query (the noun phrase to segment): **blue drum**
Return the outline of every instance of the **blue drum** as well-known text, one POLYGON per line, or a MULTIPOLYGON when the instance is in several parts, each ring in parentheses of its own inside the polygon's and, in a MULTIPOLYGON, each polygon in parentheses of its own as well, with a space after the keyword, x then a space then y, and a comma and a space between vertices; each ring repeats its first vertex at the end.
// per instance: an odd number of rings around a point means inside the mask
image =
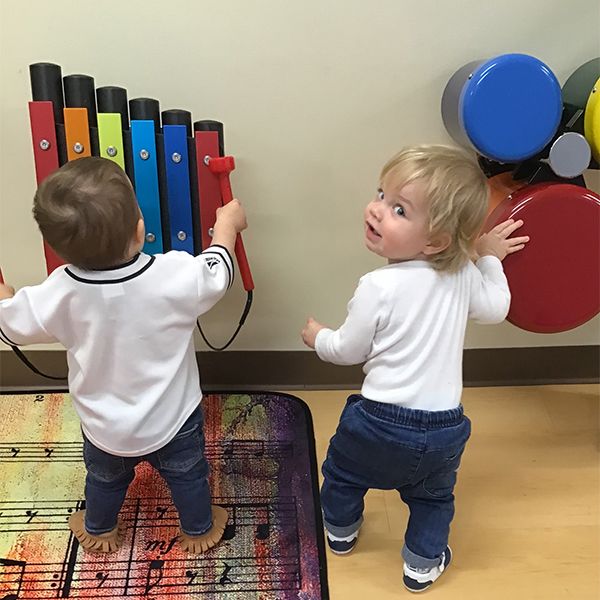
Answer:
POLYGON ((483 61, 475 61, 464 66, 451 77, 443 93, 441 110, 444 124, 451 137, 459 144, 473 149, 486 158, 502 163, 517 163, 537 155, 549 144, 557 132, 562 113, 562 100, 559 82, 549 67, 535 57, 522 54, 506 54, 483 61))

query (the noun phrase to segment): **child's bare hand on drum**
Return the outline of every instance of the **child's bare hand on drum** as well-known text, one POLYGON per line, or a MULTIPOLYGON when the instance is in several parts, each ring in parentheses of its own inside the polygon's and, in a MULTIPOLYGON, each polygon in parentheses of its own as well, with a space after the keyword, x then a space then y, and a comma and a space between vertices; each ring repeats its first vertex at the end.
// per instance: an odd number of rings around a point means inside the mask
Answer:
POLYGON ((488 255, 495 256, 502 261, 508 255, 521 250, 525 247, 526 243, 530 240, 529 236, 522 236, 512 238, 508 237, 523 225, 522 219, 517 221, 510 219, 499 224, 487 233, 479 237, 475 244, 475 248, 476 254, 480 257, 488 255))

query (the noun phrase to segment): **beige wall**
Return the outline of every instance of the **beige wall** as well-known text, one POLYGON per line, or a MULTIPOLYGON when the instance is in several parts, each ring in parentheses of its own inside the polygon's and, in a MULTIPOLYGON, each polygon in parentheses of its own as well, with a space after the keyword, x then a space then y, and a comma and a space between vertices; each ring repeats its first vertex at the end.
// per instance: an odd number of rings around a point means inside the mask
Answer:
MULTIPOLYGON (((212 118, 225 121, 227 150, 235 155, 238 167, 232 179, 234 191, 246 205, 251 226, 244 238, 256 282, 255 306, 234 348, 244 350, 290 350, 303 348, 298 334, 308 313, 333 326, 340 323, 359 275, 382 264, 362 247, 361 208, 373 192, 381 164, 405 143, 449 141, 441 121, 439 106, 444 85, 455 69, 469 61, 508 52, 523 52, 537 56, 551 67, 562 83, 578 65, 599 54, 597 0, 527 0, 436 2, 402 2, 398 0, 279 1, 275 0, 118 1, 55 0, 51 2, 0 0, 1 43, 0 260, 6 279, 18 287, 42 281, 44 274, 41 242, 30 214, 34 175, 27 108, 30 97, 28 64, 44 60, 62 65, 64 74, 83 72, 95 77, 96 85, 120 85, 129 89, 129 97, 150 96, 160 99, 162 108, 191 109, 194 119, 212 118)), ((467 341, 468 347, 495 347, 586 344, 598 343, 598 318, 573 331, 555 335, 533 335, 506 324, 492 327, 470 326, 467 341)), ((203 321, 212 337, 223 340, 235 326, 245 298, 239 287, 203 321)), ((591 187, 600 190, 597 171, 591 187)))

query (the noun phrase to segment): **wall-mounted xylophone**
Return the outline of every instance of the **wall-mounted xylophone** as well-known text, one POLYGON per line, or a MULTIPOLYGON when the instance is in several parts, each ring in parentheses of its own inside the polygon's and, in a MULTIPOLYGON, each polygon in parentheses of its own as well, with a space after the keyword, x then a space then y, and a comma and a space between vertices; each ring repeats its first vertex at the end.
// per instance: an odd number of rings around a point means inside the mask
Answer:
MULTIPOLYGON (((29 107, 37 184, 65 162, 92 155, 111 159, 124 169, 132 182, 146 225, 144 252, 152 254, 175 250, 198 254, 209 245, 218 207, 232 198, 228 175, 234 167, 233 157, 224 157, 224 136, 222 123, 211 120, 193 121, 190 111, 177 109, 160 111, 159 101, 152 98, 135 98, 128 101, 126 88, 113 86, 95 87, 93 77, 78 74, 62 77, 61 66, 51 63, 35 63, 30 66, 32 97, 29 107)), ((241 238, 237 236, 236 255, 244 287, 250 293, 254 285, 241 238)), ((45 243, 47 271, 51 272, 63 262, 45 243)))

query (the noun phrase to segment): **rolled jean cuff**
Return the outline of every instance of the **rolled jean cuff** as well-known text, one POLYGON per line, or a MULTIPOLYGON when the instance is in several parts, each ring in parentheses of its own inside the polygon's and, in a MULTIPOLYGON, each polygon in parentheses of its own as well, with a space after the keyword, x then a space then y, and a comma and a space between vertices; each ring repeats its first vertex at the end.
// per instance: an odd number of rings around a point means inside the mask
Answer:
POLYGON ((118 523, 109 528, 97 529, 92 528, 88 527, 87 522, 84 522, 84 526, 87 533, 94 536, 97 536, 111 532, 117 527, 118 523))
POLYGON ((183 526, 180 520, 180 527, 182 532, 187 535, 192 537, 197 536, 203 535, 209 531, 210 531, 213 525, 212 514, 211 515, 210 520, 207 526, 199 529, 200 530, 193 531, 183 527, 183 526))
POLYGON ((337 537, 343 538, 351 536, 359 530, 364 520, 362 516, 361 516, 358 521, 348 526, 339 526, 333 525, 329 523, 324 519, 324 525, 326 530, 334 536, 337 537))
POLYGON ((413 552, 404 544, 402 551, 402 556, 405 562, 410 566, 416 568, 429 569, 440 565, 441 560, 441 556, 433 559, 423 557, 413 552))

